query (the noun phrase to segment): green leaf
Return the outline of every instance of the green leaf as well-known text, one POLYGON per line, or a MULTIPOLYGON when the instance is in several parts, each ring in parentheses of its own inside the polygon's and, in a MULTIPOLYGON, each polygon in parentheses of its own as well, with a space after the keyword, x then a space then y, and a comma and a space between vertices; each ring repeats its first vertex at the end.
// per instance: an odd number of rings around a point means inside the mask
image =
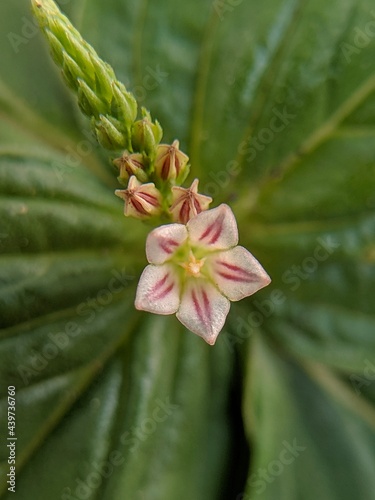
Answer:
POLYGON ((1 114, 8 120, 17 120, 20 126, 31 125, 31 119, 35 120, 34 125, 38 124, 34 133, 52 135, 52 130, 63 131, 74 136, 77 132, 77 125, 74 119, 74 110, 71 100, 65 90, 59 74, 54 68, 41 36, 40 31, 33 18, 29 0, 21 0, 16 4, 10 5, 3 3, 0 8, 0 31, 2 35, 2 72, 0 82, 0 92, 1 114))
POLYGON ((245 387, 244 412, 248 435, 254 446, 254 456, 242 499, 313 499, 318 497, 327 500, 359 498, 366 500, 372 498, 375 485, 373 471, 375 460, 373 451, 375 444, 374 428, 375 424, 375 412, 373 408, 365 412, 361 404, 349 407, 340 400, 340 392, 352 394, 335 381, 333 393, 328 390, 332 377, 321 370, 319 366, 306 370, 290 360, 273 353, 265 343, 256 336, 248 362, 247 381, 245 387))

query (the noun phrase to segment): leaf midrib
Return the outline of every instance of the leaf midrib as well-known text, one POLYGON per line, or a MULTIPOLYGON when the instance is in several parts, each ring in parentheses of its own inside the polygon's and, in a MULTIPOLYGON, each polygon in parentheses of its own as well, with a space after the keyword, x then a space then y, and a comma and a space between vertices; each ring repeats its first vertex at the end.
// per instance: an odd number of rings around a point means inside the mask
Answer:
POLYGON ((341 404, 351 412, 358 415, 371 429, 375 431, 375 409, 365 398, 360 398, 351 390, 347 387, 345 383, 338 378, 338 376, 321 364, 304 359, 302 365, 304 370, 328 395, 341 404))
MULTIPOLYGON (((301 144, 297 149, 297 152, 292 153, 282 160, 277 169, 278 176, 281 180, 287 173, 289 174, 298 164, 302 158, 316 150, 321 145, 328 140, 345 120, 375 91, 375 73, 373 73, 358 89, 349 96, 329 118, 304 141, 301 144)), ((274 170, 271 176, 275 175, 274 170)))

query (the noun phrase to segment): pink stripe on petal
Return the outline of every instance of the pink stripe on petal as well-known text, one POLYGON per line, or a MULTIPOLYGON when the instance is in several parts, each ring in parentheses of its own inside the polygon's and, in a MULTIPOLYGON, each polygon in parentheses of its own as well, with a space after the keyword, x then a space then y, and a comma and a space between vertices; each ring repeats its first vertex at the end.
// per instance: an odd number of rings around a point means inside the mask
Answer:
POLYGON ((155 284, 151 291, 151 293, 154 293, 158 291, 165 283, 169 276, 168 272, 166 275, 155 284))
POLYGON ((166 241, 168 245, 175 246, 179 246, 179 242, 176 241, 172 239, 167 239, 166 241))
POLYGON ((139 281, 136 294, 135 305, 136 309, 164 315, 176 313, 180 303, 179 284, 178 280, 174 278, 173 270, 169 265, 159 266, 150 265, 145 268, 142 274, 139 281))
POLYGON ((221 215, 209 226, 206 229, 200 237, 199 240, 201 241, 208 237, 210 237, 208 244, 212 244, 216 243, 220 236, 222 232, 223 228, 223 223, 224 219, 223 215, 221 215))
POLYGON ((130 203, 132 204, 136 211, 140 213, 140 214, 147 215, 148 213, 144 208, 141 202, 140 202, 133 197, 130 199, 130 203))
POLYGON ((232 274, 224 273, 219 271, 218 274, 222 277, 226 279, 238 282, 250 283, 254 281, 257 281, 257 275, 253 274, 247 276, 243 276, 232 274))
MULTIPOLYGON (((194 244, 203 245, 217 249, 227 250, 238 244, 238 234, 237 225, 232 210, 227 206, 223 204, 218 207, 211 210, 203 210, 187 223, 187 228, 189 232, 190 241, 194 244)), ((206 208, 203 204, 201 208, 206 208)))
POLYGON ((216 231, 212 237, 209 242, 209 244, 213 244, 216 243, 216 242, 220 236, 223 229, 223 218, 221 218, 221 221, 217 220, 217 227, 216 231))
POLYGON ((158 242, 161 249, 165 252, 169 254, 173 253, 174 249, 175 250, 174 246, 175 247, 179 246, 179 243, 171 239, 163 239, 158 242))
POLYGON ((170 170, 170 166, 171 160, 170 162, 169 154, 166 159, 165 159, 162 167, 161 174, 162 179, 166 180, 168 178, 170 170))
POLYGON ((242 268, 238 266, 231 264, 228 263, 224 261, 217 261, 217 265, 218 264, 222 265, 228 269, 235 271, 240 271, 247 272, 242 268))
POLYGON ((254 293, 265 286, 269 283, 269 278, 259 263, 251 253, 243 247, 238 246, 225 251, 216 256, 214 255, 207 260, 212 273, 212 277, 220 291, 231 301, 237 301, 254 293))
POLYGON ((148 261, 153 264, 161 264, 167 261, 172 255, 186 239, 188 235, 186 227, 181 224, 168 224, 154 229, 148 236, 146 243, 146 253, 148 261))
POLYGON ((194 195, 193 197, 192 197, 195 209, 198 215, 202 210, 201 206, 198 200, 194 195))
POLYGON ((203 288, 202 292, 204 305, 206 313, 206 315, 210 323, 211 323, 211 311, 210 302, 207 295, 206 291, 203 288))
POLYGON ((150 193, 144 193, 141 192, 137 193, 137 196, 143 199, 149 203, 154 206, 158 206, 159 204, 159 203, 158 199, 154 196, 149 194, 150 193))
POLYGON ((202 323, 206 325, 206 321, 201 308, 198 300, 194 290, 192 290, 192 295, 193 303, 199 318, 202 323))
POLYGON ((174 287, 174 283, 173 282, 166 288, 165 288, 158 293, 158 294, 153 296, 154 301, 155 300, 159 300, 164 298, 172 291, 174 287))
POLYGON ((229 311, 229 300, 213 285, 209 282, 203 279, 192 279, 187 282, 187 287, 182 295, 180 305, 176 315, 179 320, 183 324, 190 330, 205 339, 205 341, 211 345, 215 343, 216 338, 223 326, 227 315, 229 311))
MULTIPOLYGON (((241 267, 222 261, 217 261, 217 264, 219 264, 223 266, 227 269, 236 273, 239 275, 238 278, 243 278, 243 281, 257 281, 258 277, 258 275, 241 267)), ((221 276, 226 277, 230 276, 229 274, 225 273, 222 271, 218 271, 218 272, 221 276)))
POLYGON ((203 301, 203 308, 201 305, 197 295, 193 289, 192 292, 192 297, 195 308, 198 315, 199 319, 205 327, 210 331, 212 327, 211 310, 210 303, 206 291, 202 288, 201 293, 203 301))
POLYGON ((199 238, 199 240, 203 240, 205 238, 209 235, 216 223, 216 221, 209 226, 208 227, 204 232, 199 238))
POLYGON ((170 277, 169 273, 167 273, 163 278, 158 281, 150 291, 150 296, 154 301, 162 299, 169 293, 171 292, 174 287, 175 283, 173 281, 169 284, 168 285, 167 281, 170 277))
POLYGON ((189 218, 190 210, 189 201, 187 200, 188 201, 184 201, 180 210, 180 221, 184 224, 186 224, 188 221, 190 217, 189 218))

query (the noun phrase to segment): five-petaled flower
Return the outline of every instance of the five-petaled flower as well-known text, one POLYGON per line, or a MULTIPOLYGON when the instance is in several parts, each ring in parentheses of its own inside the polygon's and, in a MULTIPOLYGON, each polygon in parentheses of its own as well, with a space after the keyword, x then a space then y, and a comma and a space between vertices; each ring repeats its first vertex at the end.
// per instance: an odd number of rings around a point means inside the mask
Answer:
POLYGON ((199 180, 195 178, 190 188, 184 188, 177 186, 172 187, 172 205, 170 208, 173 220, 185 224, 192 218, 201 212, 208 209, 209 205, 212 201, 211 197, 204 195, 198 193, 198 186, 199 180))
POLYGON ((137 180, 137 178, 133 175, 129 180, 128 186, 126 190, 116 190, 115 193, 118 197, 122 198, 125 202, 124 211, 125 216, 130 216, 141 219, 146 219, 152 216, 160 214, 161 210, 161 194, 155 186, 154 183, 149 183, 143 184, 137 180))
POLYGON ((237 301, 252 294, 269 284, 271 280, 261 265, 250 252, 238 244, 238 233, 237 224, 233 213, 227 205, 223 204, 216 208, 202 212, 193 218, 185 225, 174 223, 155 228, 149 235, 146 244, 146 253, 149 264, 143 272, 138 285, 135 303, 135 308, 158 314, 166 315, 175 313, 180 322, 193 332, 201 337, 209 344, 213 345, 225 322, 230 306, 230 301, 237 301))

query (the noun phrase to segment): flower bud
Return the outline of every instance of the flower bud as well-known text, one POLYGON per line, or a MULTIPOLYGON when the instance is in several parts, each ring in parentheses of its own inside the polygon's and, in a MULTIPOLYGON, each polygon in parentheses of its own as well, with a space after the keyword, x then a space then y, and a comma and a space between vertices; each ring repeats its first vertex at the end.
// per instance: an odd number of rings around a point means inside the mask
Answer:
POLYGON ((148 176, 144 170, 143 155, 138 153, 131 154, 126 150, 121 157, 113 160, 114 165, 118 167, 120 174, 118 178, 119 182, 123 184, 128 181, 130 176, 135 175, 137 179, 141 182, 148 182, 148 176))
POLYGON ((189 189, 176 186, 172 187, 172 205, 170 209, 170 212, 174 221, 185 224, 192 218, 199 214, 201 212, 208 209, 209 205, 212 201, 212 198, 198 193, 198 179, 195 179, 189 189))
POLYGON ((153 158, 155 154, 155 149, 157 145, 160 141, 162 136, 162 130, 160 124, 156 121, 152 124, 150 112, 149 114, 143 107, 142 111, 143 115, 143 119, 136 121, 133 126, 132 135, 132 139, 133 149, 139 151, 144 152, 148 157, 153 158))
POLYGON ((137 115, 137 104, 135 99, 126 89, 124 85, 117 81, 112 83, 112 89, 114 98, 112 104, 116 109, 117 114, 119 118, 123 121, 126 127, 130 129, 137 115))
POLYGON ((62 66, 64 62, 64 53, 60 42, 52 32, 48 29, 46 29, 45 34, 47 38, 49 44, 51 56, 57 65, 62 66))
MULTIPOLYGON (((88 116, 94 116, 97 120, 100 115, 105 111, 105 107, 102 102, 97 96, 90 88, 82 79, 78 79, 76 82, 78 89, 78 103, 82 112, 88 116)), ((67 55, 63 57, 67 60, 67 55)), ((68 74, 66 72, 65 76, 68 74)), ((74 82, 74 80, 71 81, 74 82)))
POLYGON ((122 150, 127 143, 126 137, 119 129, 119 127, 116 127, 117 123, 113 118, 100 115, 97 121, 92 120, 92 125, 96 136, 99 143, 105 148, 109 150, 122 150))
POLYGON ((179 150, 179 141, 175 140, 171 145, 165 144, 161 144, 156 148, 155 169, 156 175, 164 181, 171 180, 175 181, 175 180, 184 176, 188 168, 188 162, 189 158, 186 154, 179 150))
POLYGON ((115 195, 121 198, 125 201, 124 211, 124 215, 140 219, 146 219, 152 216, 160 214, 162 207, 162 197, 160 193, 153 183, 141 184, 133 174, 129 181, 128 188, 125 190, 116 190, 115 195))

